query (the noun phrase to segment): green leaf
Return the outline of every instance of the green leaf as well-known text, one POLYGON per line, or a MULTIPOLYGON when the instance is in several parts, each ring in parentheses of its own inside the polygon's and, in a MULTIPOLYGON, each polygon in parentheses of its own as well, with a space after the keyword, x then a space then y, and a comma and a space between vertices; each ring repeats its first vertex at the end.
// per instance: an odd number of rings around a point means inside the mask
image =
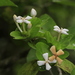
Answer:
POLYGON ((46 31, 45 33, 45 37, 48 43, 50 43, 54 44, 54 42, 56 42, 54 37, 51 35, 49 31, 46 31))
POLYGON ((27 62, 29 62, 37 59, 36 56, 36 51, 33 49, 31 49, 28 54, 27 57, 27 62))
POLYGON ((75 68, 74 68, 71 73, 71 75, 75 75, 75 68))
POLYGON ((62 35, 59 41, 55 41, 54 44, 58 50, 61 49, 65 49, 69 44, 72 38, 72 35, 64 35, 63 37, 62 35))
POLYGON ((32 38, 36 37, 38 32, 40 28, 36 26, 37 27, 32 27, 30 31, 30 38, 32 38))
POLYGON ((43 15, 40 17, 43 23, 42 28, 43 29, 47 30, 48 31, 53 32, 53 28, 56 24, 54 21, 49 15, 45 14, 46 15, 43 15))
POLYGON ((71 34, 75 35, 74 31, 75 33, 75 25, 73 25, 69 27, 69 34, 71 34))
POLYGON ((36 36, 39 38, 43 38, 45 33, 45 31, 43 30, 39 30, 39 31, 36 36))
POLYGON ((60 0, 61 1, 54 0, 56 1, 52 1, 60 4, 62 4, 71 6, 75 6, 75 2, 74 1, 70 1, 60 0))
POLYGON ((65 48, 70 49, 71 49, 75 50, 75 37, 74 35, 70 42, 68 46, 65 48))
POLYGON ((25 39, 26 37, 22 35, 19 31, 13 31, 9 34, 13 37, 15 38, 13 39, 25 39))
POLYGON ((75 41, 74 43, 70 43, 66 48, 68 49, 75 50, 75 41))
POLYGON ((33 27, 41 24, 42 20, 36 17, 35 17, 31 19, 30 19, 32 26, 33 27))
POLYGON ((33 18, 30 20, 32 24, 32 26, 30 30, 29 29, 29 33, 31 38, 36 37, 37 34, 40 28, 41 22, 42 22, 41 19, 34 17, 36 18, 33 18))
POLYGON ((50 53, 49 46, 48 45, 42 42, 38 42, 36 45, 36 55, 39 60, 43 60, 43 56, 41 56, 45 53, 48 53, 50 57, 51 55, 51 51, 50 53))
POLYGON ((73 63, 66 59, 64 60, 63 61, 61 64, 56 64, 56 66, 60 67, 60 68, 69 73, 73 72, 72 71, 75 67, 73 63))
POLYGON ((0 6, 16 6, 17 7, 17 5, 15 5, 12 1, 8 0, 0 0, 0 6))
POLYGON ((38 67, 36 63, 34 62, 29 62, 31 63, 27 63, 22 66, 23 67, 18 70, 18 75, 36 75, 38 71, 38 67))
POLYGON ((28 43, 28 44, 31 48, 36 49, 34 44, 29 42, 28 43))

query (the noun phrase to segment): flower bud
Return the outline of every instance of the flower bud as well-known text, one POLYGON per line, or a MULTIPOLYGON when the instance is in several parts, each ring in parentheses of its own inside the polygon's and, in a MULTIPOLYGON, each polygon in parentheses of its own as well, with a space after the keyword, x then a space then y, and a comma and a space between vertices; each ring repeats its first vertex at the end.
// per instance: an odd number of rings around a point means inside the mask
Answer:
POLYGON ((13 15, 14 22, 15 21, 16 21, 17 16, 15 15, 13 15))
POLYGON ((31 12, 31 16, 34 17, 38 14, 37 13, 36 10, 32 8, 31 12))
POLYGON ((31 23, 27 25, 28 30, 29 29, 33 26, 32 25, 31 23))

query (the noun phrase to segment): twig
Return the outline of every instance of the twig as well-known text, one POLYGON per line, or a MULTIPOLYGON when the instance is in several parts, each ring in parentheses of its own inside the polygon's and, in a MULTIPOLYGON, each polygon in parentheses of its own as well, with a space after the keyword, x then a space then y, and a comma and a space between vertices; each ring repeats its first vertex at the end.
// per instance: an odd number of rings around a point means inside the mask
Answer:
POLYGON ((62 70, 58 67, 57 66, 59 73, 59 75, 62 75, 62 70))
POLYGON ((53 75, 53 73, 51 69, 49 71, 51 75, 53 75))

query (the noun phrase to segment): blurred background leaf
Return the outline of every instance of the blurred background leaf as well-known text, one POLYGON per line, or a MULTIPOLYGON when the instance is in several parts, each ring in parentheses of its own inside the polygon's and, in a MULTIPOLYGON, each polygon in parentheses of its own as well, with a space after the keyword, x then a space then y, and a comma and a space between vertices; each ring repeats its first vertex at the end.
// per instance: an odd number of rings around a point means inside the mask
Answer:
POLYGON ((17 5, 12 2, 13 1, 7 0, 0 0, 0 6, 13 6, 17 7, 17 5))

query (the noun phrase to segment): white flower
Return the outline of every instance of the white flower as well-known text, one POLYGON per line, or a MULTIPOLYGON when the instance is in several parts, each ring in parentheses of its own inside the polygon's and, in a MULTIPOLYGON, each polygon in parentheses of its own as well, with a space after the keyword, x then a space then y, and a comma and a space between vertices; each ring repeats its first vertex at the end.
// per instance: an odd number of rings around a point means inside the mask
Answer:
POLYGON ((31 16, 34 17, 38 14, 37 13, 36 10, 32 8, 31 11, 31 16))
POLYGON ((68 33, 66 33, 70 30, 63 28, 59 28, 58 26, 54 26, 54 31, 56 31, 60 33, 68 35, 68 33))
POLYGON ((39 66, 46 65, 46 70, 50 70, 51 69, 51 65, 50 67, 49 63, 56 63, 56 60, 50 61, 48 59, 48 53, 44 53, 43 55, 43 59, 44 57, 45 61, 37 61, 37 63, 39 66))
POLYGON ((30 24, 31 22, 27 20, 29 20, 33 18, 29 16, 25 17, 18 16, 14 15, 13 17, 15 22, 16 21, 18 23, 23 23, 23 22, 27 24, 30 24))

